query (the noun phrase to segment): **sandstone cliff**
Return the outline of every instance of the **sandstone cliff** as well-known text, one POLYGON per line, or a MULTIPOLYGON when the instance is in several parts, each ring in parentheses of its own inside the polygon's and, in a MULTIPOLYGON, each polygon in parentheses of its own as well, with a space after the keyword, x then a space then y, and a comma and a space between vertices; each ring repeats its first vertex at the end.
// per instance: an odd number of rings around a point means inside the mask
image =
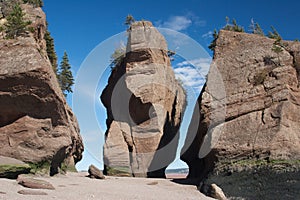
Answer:
POLYGON ((241 196, 251 199, 266 199, 270 197, 294 197, 299 190, 300 176, 299 171, 300 149, 300 91, 299 87, 300 63, 300 42, 281 42, 281 52, 274 52, 274 40, 258 35, 225 31, 220 31, 216 44, 215 54, 208 77, 207 82, 200 95, 195 110, 181 158, 190 166, 189 178, 195 179, 198 183, 208 177, 208 182, 213 181, 222 186, 226 194, 241 196), (290 194, 284 194, 288 189, 290 194), (280 183, 275 181, 280 178, 280 183), (295 186, 290 186, 293 181, 295 186))
POLYGON ((19 37, 14 40, 10 40, 0 39, 0 150, 0 155, 15 158, 23 161, 27 163, 31 163, 37 167, 49 167, 51 175, 57 173, 62 165, 69 167, 74 167, 75 163, 82 159, 83 145, 78 125, 76 118, 68 106, 59 86, 54 72, 47 56, 44 38, 46 27, 46 20, 44 12, 39 8, 35 8, 29 5, 21 5, 26 14, 26 18, 32 20, 32 27, 36 30, 27 37, 19 37))
POLYGON ((110 175, 112 174, 149 177, 164 177, 164 169, 174 160, 178 143, 180 123, 185 109, 185 95, 183 90, 176 80, 170 64, 170 60, 167 54, 167 45, 163 36, 154 28, 150 22, 137 22, 131 25, 129 32, 126 55, 121 64, 117 66, 113 69, 107 85, 100 98, 108 111, 106 139, 104 147, 104 152, 105 172, 110 175))

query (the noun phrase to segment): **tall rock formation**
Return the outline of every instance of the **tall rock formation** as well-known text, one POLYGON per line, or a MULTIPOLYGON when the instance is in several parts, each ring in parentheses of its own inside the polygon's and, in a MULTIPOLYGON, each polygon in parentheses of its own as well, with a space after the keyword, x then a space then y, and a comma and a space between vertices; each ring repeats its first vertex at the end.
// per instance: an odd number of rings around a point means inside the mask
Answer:
POLYGON ((50 168, 50 174, 56 174, 62 166, 74 167, 75 163, 82 159, 83 145, 78 124, 76 118, 67 104, 54 73, 46 52, 46 44, 44 38, 46 27, 46 20, 44 12, 39 8, 35 8, 30 5, 25 4, 21 6, 26 14, 25 18, 30 20, 35 31, 26 37, 20 37, 12 40, 0 39, 0 150, 0 155, 18 159, 28 163, 32 163, 38 167, 42 166, 50 168))
POLYGON ((121 175, 149 177, 164 177, 164 169, 174 160, 178 143, 180 123, 185 109, 185 95, 183 90, 176 80, 170 64, 166 42, 163 36, 152 26, 151 22, 142 21, 133 23, 128 31, 129 32, 126 55, 122 62, 113 69, 107 85, 101 96, 102 101, 107 110, 107 128, 104 149, 105 172, 110 175, 114 174, 121 175))
POLYGON ((226 31, 221 30, 217 39, 214 57, 208 77, 207 82, 200 95, 195 109, 181 157, 190 167, 189 177, 199 182, 206 179, 206 182, 214 182, 221 186, 228 196, 240 196, 251 199, 266 199, 273 197, 285 199, 289 197, 300 197, 300 175, 299 171, 300 159, 300 91, 299 87, 300 63, 300 43, 283 41, 279 43, 272 39, 258 35, 226 31))

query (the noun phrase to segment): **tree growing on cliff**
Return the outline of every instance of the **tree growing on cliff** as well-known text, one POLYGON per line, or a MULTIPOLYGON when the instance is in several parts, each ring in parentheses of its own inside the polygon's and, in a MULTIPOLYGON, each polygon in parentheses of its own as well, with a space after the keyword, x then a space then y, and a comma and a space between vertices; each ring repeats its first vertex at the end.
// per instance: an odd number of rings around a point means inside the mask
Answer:
POLYGON ((214 52, 215 50, 216 45, 216 41, 218 38, 218 33, 216 29, 214 29, 214 33, 212 34, 213 38, 212 42, 211 43, 208 47, 208 48, 214 52))
POLYGON ((45 33, 44 38, 46 42, 46 48, 47 54, 52 66, 53 70, 54 71, 56 75, 58 75, 57 68, 57 56, 55 51, 54 40, 51 35, 49 31, 47 30, 45 33))
POLYGON ((4 24, 4 29, 6 33, 6 38, 9 39, 14 39, 19 36, 23 35, 27 34, 26 33, 29 29, 29 27, 28 26, 32 23, 29 21, 25 21, 24 17, 25 15, 23 12, 21 6, 20 8, 20 4, 15 4, 13 7, 11 12, 7 18, 7 21, 5 25, 4 24))
POLYGON ((116 48, 110 58, 111 65, 110 63, 110 65, 112 71, 115 67, 120 65, 125 57, 126 51, 126 47, 124 43, 122 42, 121 42, 118 48, 116 48))
POLYGON ((264 36, 264 33, 260 26, 256 21, 255 23, 253 19, 251 19, 250 30, 252 34, 256 34, 259 35, 264 36))
POLYGON ((43 5, 43 0, 23 0, 24 3, 27 3, 33 5, 35 7, 42 7, 43 5))
POLYGON ((234 19, 232 20, 232 24, 229 23, 230 20, 229 17, 226 17, 226 24, 223 28, 223 30, 233 31, 238 32, 244 32, 244 28, 242 26, 238 25, 236 20, 234 19))
POLYGON ((59 74, 58 75, 58 79, 61 89, 65 96, 67 96, 67 93, 71 93, 73 92, 71 87, 74 83, 74 79, 71 70, 71 66, 69 63, 68 55, 65 51, 62 60, 60 64, 59 74))
POLYGON ((282 40, 281 36, 280 35, 277 31, 272 25, 271 27, 272 31, 269 31, 268 36, 269 38, 279 40, 279 41, 282 40))
POLYGON ((127 16, 124 24, 128 26, 130 26, 133 22, 134 24, 135 20, 134 17, 130 14, 127 15, 127 16))

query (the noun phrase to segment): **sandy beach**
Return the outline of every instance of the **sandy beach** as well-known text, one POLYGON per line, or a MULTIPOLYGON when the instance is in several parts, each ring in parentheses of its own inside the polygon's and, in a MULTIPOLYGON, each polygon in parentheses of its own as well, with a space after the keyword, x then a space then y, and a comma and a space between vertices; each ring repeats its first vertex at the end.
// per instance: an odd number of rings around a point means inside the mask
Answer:
POLYGON ((201 200, 212 199, 200 193, 195 186, 187 185, 181 185, 173 182, 169 179, 154 179, 138 178, 116 177, 107 177, 103 180, 90 179, 86 177, 87 173, 69 173, 66 175, 60 175, 53 177, 38 177, 38 179, 45 180, 51 183, 55 188, 55 190, 34 190, 37 191, 42 191, 48 194, 43 196, 25 195, 18 194, 18 191, 23 190, 32 190, 17 184, 17 180, 0 179, 0 200, 23 200, 58 199, 71 200, 78 199, 87 200, 91 199, 104 200, 128 200, 139 199, 156 200, 160 199, 164 200, 169 199, 193 200, 196 199, 201 200))

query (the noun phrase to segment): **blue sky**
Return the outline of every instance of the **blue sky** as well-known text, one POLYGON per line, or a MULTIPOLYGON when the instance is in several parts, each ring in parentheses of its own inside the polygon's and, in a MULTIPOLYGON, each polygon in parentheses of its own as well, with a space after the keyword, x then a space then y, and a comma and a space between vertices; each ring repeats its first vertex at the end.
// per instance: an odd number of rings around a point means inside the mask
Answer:
MULTIPOLYGON (((235 0, 211 1, 190 0, 180 1, 159 1, 155 0, 149 1, 136 0, 120 1, 112 0, 108 1, 90 0, 81 1, 77 0, 44 0, 44 9, 46 13, 50 31, 55 40, 55 45, 58 57, 61 58, 65 50, 67 51, 75 76, 79 74, 78 70, 87 64, 89 56, 95 49, 99 44, 106 45, 107 38, 111 38, 105 49, 99 47, 99 58, 96 62, 104 61, 98 70, 99 64, 95 65, 95 74, 103 70, 96 89, 85 88, 86 96, 92 96, 93 101, 74 99, 70 94, 68 101, 70 105, 80 101, 81 107, 74 111, 78 118, 86 148, 83 161, 76 166, 81 170, 86 169, 91 163, 102 167, 101 154, 103 139, 103 132, 106 128, 105 123, 106 114, 99 102, 99 95, 105 84, 109 72, 108 66, 109 56, 118 45, 120 41, 127 41, 124 32, 126 27, 123 23, 127 14, 131 14, 138 20, 144 19, 152 21, 155 26, 174 30, 184 34, 203 47, 201 56, 188 58, 178 55, 172 65, 177 75, 184 77, 189 96, 189 105, 181 131, 185 132, 195 100, 203 83, 203 78, 208 69, 211 53, 207 47, 212 39, 211 34, 215 28, 220 29, 225 25, 225 17, 235 18, 247 31, 252 18, 259 23, 266 33, 272 24, 283 37, 288 40, 300 39, 300 14, 299 10, 300 4, 297 0, 275 1, 239 1, 235 0), (96 113, 88 113, 87 107, 91 104, 96 113), (96 115, 97 122, 85 117, 89 115, 96 115), (90 128, 96 126, 100 129, 90 128)), ((181 40, 174 40, 166 35, 170 48, 180 52, 183 48, 179 49, 181 40)), ((184 167, 185 165, 177 160, 171 168, 184 167)), ((185 139, 182 132, 181 145, 185 139)))

